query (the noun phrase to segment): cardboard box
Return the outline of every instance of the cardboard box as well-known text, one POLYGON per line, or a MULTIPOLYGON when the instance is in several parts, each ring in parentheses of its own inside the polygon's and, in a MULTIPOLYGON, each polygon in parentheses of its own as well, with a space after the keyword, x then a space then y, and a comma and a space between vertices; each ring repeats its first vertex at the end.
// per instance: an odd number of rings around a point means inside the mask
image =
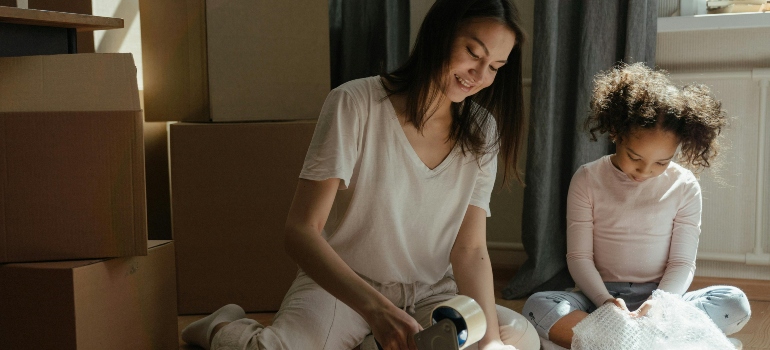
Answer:
POLYGON ((209 89, 211 117, 213 121, 278 120, 316 119, 330 88, 330 63, 328 1, 285 0, 281 1, 241 1, 207 0, 206 5, 209 89))
POLYGON ((330 63, 328 2, 295 0, 275 1, 234 1, 212 0, 204 1, 172 0, 166 1, 140 0, 145 100, 145 117, 147 121, 176 121, 197 122, 290 120, 315 119, 330 89, 330 63))
POLYGON ((0 150, 0 247, 0 263, 97 258, 142 255, 147 255, 146 204, 142 120, 136 84, 136 72, 131 54, 73 54, 0 58, 0 150))
POLYGON ((0 265, 0 337, 3 349, 58 349, 99 350, 174 349, 178 348, 174 254, 174 246, 172 241, 150 241, 148 256, 119 258, 107 260, 90 260, 12 264, 0 265))
POLYGON ((173 233, 177 248, 177 271, 179 314, 198 314, 209 313, 228 303, 236 303, 249 312, 276 311, 295 276, 298 269, 285 253, 283 242, 283 230, 307 149, 313 134, 315 122, 205 124, 177 123, 170 125, 172 220, 173 233))
POLYGON ((143 69, 143 88, 145 117, 145 121, 182 121, 203 122, 210 121, 209 112, 207 70, 206 61, 206 37, 205 0, 138 0, 141 18, 141 38, 143 69))

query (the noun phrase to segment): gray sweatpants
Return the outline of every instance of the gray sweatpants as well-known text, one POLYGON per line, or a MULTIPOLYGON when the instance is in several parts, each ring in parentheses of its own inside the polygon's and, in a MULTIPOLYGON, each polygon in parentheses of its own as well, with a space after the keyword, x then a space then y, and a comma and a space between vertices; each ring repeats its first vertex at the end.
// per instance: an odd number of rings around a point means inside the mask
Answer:
MULTIPOLYGON (((684 294, 683 299, 691 303, 705 312, 722 331, 727 335, 737 332, 747 323, 751 314, 749 302, 744 292, 734 286, 713 286, 684 294)), ((553 291, 534 293, 526 302, 523 309, 523 314, 535 327, 541 338, 548 339, 551 327, 561 318, 578 309, 591 314, 598 307, 581 292, 553 291)), ((624 299, 629 310, 634 311, 646 301, 659 284, 655 283, 605 282, 605 286, 613 297, 624 299)))
MULTIPOLYGON (((271 326, 265 327, 250 319, 242 319, 231 323, 220 330, 213 338, 211 349, 244 350, 281 350, 327 349, 332 350, 351 349, 359 345, 367 335, 371 333, 371 329, 360 315, 320 287, 308 276, 300 272, 287 294, 271 326)), ((424 327, 430 326, 430 313, 435 306, 457 295, 457 287, 452 277, 446 277, 433 285, 421 283, 405 284, 381 284, 374 281, 366 281, 397 306, 403 308, 424 327)), ((501 335, 504 342, 522 350, 539 350, 539 339, 533 326, 521 315, 511 310, 497 305, 497 311, 501 335)))

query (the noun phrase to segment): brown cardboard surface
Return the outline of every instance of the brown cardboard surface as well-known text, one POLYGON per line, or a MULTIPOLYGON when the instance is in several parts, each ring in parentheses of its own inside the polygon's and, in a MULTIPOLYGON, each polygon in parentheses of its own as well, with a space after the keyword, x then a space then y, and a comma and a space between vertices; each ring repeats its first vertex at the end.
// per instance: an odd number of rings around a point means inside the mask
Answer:
POLYGON ((135 68, 130 54, 78 54, 0 58, 0 134, 0 224, 0 262, 21 262, 147 255, 147 228, 142 119, 136 87, 135 68))
POLYGON ((175 121, 202 122, 209 121, 209 110, 206 59, 206 40, 205 1, 175 0, 139 0, 141 19, 141 28, 145 114, 145 121, 175 121))
POLYGON ((120 111, 116 112, 52 112, 0 113, 0 128, 4 136, 0 141, 0 157, 3 161, 0 170, 3 186, 0 190, 0 200, 3 218, 0 222, 0 262, 16 262, 146 255, 146 213, 144 161, 141 112, 120 111))
POLYGON ((208 0, 206 4, 208 68, 211 120, 216 121, 282 120, 316 119, 330 88, 330 63, 328 1, 289 0, 277 1, 236 1, 208 0))
POLYGON ((173 233, 177 249, 177 273, 179 314, 200 314, 212 312, 228 303, 240 304, 247 312, 276 311, 298 270, 286 254, 283 245, 283 229, 307 149, 313 134, 315 122, 193 124, 189 123, 170 124, 172 211, 173 233))
POLYGON ((324 1, 285 0, 281 1, 242 1, 238 2, 217 0, 201 1, 177 0, 158 1, 140 0, 145 100, 145 120, 198 122, 217 121, 255 121, 315 119, 330 88, 330 68, 328 3, 324 1))
POLYGON ((11 264, 0 265, 0 334, 5 349, 62 349, 97 350, 170 349, 177 348, 177 327, 174 249, 173 241, 149 241, 149 256, 73 262, 11 264))
POLYGON ((140 111, 135 65, 131 54, 93 54, 82 54, 12 57, 0 57, 0 112, 81 111, 140 111))

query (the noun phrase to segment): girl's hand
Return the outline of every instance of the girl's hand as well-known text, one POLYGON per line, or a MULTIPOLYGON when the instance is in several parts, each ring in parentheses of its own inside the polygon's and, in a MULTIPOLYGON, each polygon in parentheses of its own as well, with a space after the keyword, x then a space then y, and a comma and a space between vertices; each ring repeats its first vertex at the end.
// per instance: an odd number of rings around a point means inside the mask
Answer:
POLYGON ((627 307, 624 300, 621 298, 611 298, 606 300, 604 304, 611 303, 612 303, 623 311, 630 312, 627 307))
POLYGON ((375 339, 383 350, 401 350, 406 349, 413 350, 417 350, 414 340, 414 335, 423 329, 419 323, 412 317, 404 311, 391 304, 383 307, 370 314, 370 317, 366 320, 372 330, 375 339))
POLYGON ((631 311, 631 316, 634 317, 641 317, 646 315, 650 309, 654 306, 655 302, 652 300, 646 300, 636 311, 632 312, 631 311))

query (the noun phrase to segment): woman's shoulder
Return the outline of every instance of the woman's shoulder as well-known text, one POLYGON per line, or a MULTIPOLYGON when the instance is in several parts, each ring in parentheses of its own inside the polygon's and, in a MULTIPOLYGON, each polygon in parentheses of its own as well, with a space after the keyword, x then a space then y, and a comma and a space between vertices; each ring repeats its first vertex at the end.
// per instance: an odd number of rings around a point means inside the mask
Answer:
POLYGON ((352 97, 357 98, 370 98, 373 96, 381 95, 384 90, 381 80, 379 76, 368 77, 356 79, 343 83, 331 91, 334 92, 341 92, 346 93, 352 97))

